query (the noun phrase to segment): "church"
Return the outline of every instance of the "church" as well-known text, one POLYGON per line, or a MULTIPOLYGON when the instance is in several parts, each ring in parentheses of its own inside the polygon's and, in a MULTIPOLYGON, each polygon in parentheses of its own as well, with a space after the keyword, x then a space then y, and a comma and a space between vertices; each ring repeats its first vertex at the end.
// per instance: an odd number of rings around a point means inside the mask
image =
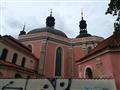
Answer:
POLYGON ((66 78, 71 77, 76 77, 77 79, 77 72, 75 71, 76 69, 75 61, 79 60, 82 57, 86 54, 90 52, 90 50, 96 46, 97 44, 98 43, 104 39, 102 38, 97 36, 93 36, 87 33, 87 26, 86 21, 82 19, 79 26, 80 28, 80 34, 75 38, 71 39, 67 37, 67 35, 63 32, 55 28, 55 19, 52 15, 52 11, 50 14, 51 15, 47 17, 46 22, 46 27, 41 28, 37 28, 33 30, 30 31, 26 34, 24 30, 20 32, 18 40, 25 45, 31 48, 31 52, 39 59, 38 72, 41 75, 45 77, 51 78, 52 77, 66 78))
POLYGON ((55 28, 55 19, 52 14, 52 11, 49 16, 46 19, 46 27, 39 28, 39 27, 32 30, 26 33, 25 31, 25 27, 24 25, 22 32, 21 30, 18 39, 13 38, 13 37, 8 35, 2 36, 0 36, 0 78, 85 78, 89 79, 100 78, 110 78, 115 79, 116 85, 118 89, 119 90, 120 90, 120 78, 119 74, 120 72, 120 65, 119 67, 120 61, 120 26, 116 24, 119 27, 115 27, 115 30, 112 36, 104 40, 102 37, 89 34, 87 28, 87 23, 85 19, 84 21, 83 14, 82 12, 81 15, 81 19, 79 23, 79 27, 80 31, 77 37, 75 38, 68 38, 66 34, 62 31, 55 28))

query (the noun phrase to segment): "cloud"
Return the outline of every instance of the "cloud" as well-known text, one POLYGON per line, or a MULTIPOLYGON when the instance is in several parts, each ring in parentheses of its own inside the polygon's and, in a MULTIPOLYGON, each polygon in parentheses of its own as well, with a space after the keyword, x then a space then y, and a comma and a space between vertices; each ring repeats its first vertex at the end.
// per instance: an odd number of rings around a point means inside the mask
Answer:
POLYGON ((0 5, 0 10, 3 10, 7 9, 5 6, 0 5))
POLYGON ((6 21, 6 25, 10 27, 10 28, 14 28, 15 29, 19 28, 24 24, 20 21, 12 18, 10 18, 6 21))
MULTIPOLYGON (((81 19, 81 14, 80 16, 81 10, 82 8, 84 12, 84 18, 87 22, 88 26, 88 32, 93 35, 100 35, 104 37, 108 37, 108 34, 105 35, 101 30, 103 29, 107 29, 107 31, 109 31, 109 24, 110 26, 112 22, 107 22, 107 19, 111 19, 112 18, 104 15, 106 14, 104 14, 107 7, 108 3, 104 2, 100 3, 91 1, 92 2, 87 2, 88 0, 80 0, 80 2, 62 2, 65 0, 60 1, 54 0, 57 2, 39 2, 42 0, 37 0, 40 1, 35 3, 29 2, 17 2, 19 0, 15 0, 13 1, 17 1, 13 3, 6 3, 3 8, 7 8, 4 13, 3 18, 3 23, 6 28, 5 32, 9 34, 14 33, 18 35, 18 34, 23 27, 24 22, 26 25, 26 30, 27 32, 31 30, 36 28, 40 28, 45 26, 46 18, 49 14, 51 7, 53 10, 53 16, 55 17, 56 21, 56 23, 55 28, 64 32, 65 32, 68 37, 76 37, 79 33, 79 22, 81 19), (103 23, 108 23, 107 25, 103 23), (83 1, 87 1, 85 2, 83 1), (15 31, 17 32, 14 32, 15 31), (104 34, 101 34, 102 33, 104 34)), ((108 1, 106 0, 102 0, 103 1, 108 1)), ((100 1, 100 0, 96 0, 96 1, 100 1)), ((15 35, 11 34, 14 36, 17 36, 15 35)), ((109 32, 105 32, 108 33, 110 33, 109 32)), ((24 0, 27 1, 29 0, 24 0)), ((75 0, 77 1, 79 0, 75 0)))

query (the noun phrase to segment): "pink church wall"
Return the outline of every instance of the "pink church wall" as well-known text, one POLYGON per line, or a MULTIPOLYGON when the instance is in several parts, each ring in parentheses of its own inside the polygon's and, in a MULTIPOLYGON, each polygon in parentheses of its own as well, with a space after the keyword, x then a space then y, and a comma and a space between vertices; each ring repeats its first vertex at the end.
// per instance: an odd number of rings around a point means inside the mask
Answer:
POLYGON ((73 60, 74 64, 74 65, 73 69, 74 67, 73 71, 74 69, 73 74, 74 72, 73 77, 76 78, 78 77, 78 73, 76 72, 78 72, 77 65, 76 66, 75 61, 79 60, 81 58, 85 55, 85 51, 83 51, 83 49, 79 47, 73 47, 73 58, 74 62, 73 60))
MULTIPOLYGON (((117 90, 120 90, 120 54, 119 50, 118 52, 112 51, 114 52, 105 53, 96 57, 92 59, 89 59, 89 61, 86 61, 82 63, 81 64, 77 63, 78 72, 78 76, 81 78, 86 78, 85 75, 85 71, 86 67, 91 67, 92 69, 94 78, 111 78, 115 79, 117 90), (100 61, 99 63, 98 65, 98 61, 100 61)), ((96 56, 94 55, 90 57, 96 56)))
POLYGON ((68 47, 67 46, 63 46, 64 52, 64 59, 63 66, 64 64, 63 69, 63 75, 64 77, 62 78, 67 78, 68 76, 68 67, 67 69, 68 65, 68 47))
POLYGON ((67 77, 67 67, 66 69, 67 63, 67 50, 66 46, 57 44, 55 43, 50 43, 49 41, 47 48, 47 54, 46 58, 44 71, 44 75, 46 75, 46 77, 55 77, 55 66, 56 54, 56 50, 59 46, 60 47, 63 49, 63 57, 62 68, 62 72, 63 78, 67 77))
POLYGON ((32 53, 38 58, 40 58, 41 46, 42 46, 41 41, 36 41, 32 43, 33 47, 33 49, 32 53))
POLYGON ((86 78, 85 73, 86 68, 89 67, 91 68, 93 73, 94 77, 96 76, 94 72, 95 71, 95 67, 96 67, 94 62, 90 61, 88 61, 88 62, 80 64, 80 66, 78 66, 78 71, 79 69, 78 75, 79 75, 81 71, 81 77, 79 78, 86 78))
POLYGON ((111 57, 111 60, 113 69, 114 73, 113 71, 114 74, 115 82, 116 82, 117 90, 120 90, 120 52, 112 52, 114 53, 110 53, 111 57))
POLYGON ((47 54, 45 62, 44 73, 45 76, 48 77, 53 77, 54 75, 54 58, 55 52, 55 48, 57 45, 56 44, 48 43, 47 48, 47 54))
POLYGON ((104 54, 101 56, 102 64, 105 76, 105 77, 112 78, 113 78, 113 69, 111 59, 111 55, 109 53, 105 53, 107 54, 104 54))
POLYGON ((42 42, 41 40, 38 40, 34 41, 29 41, 21 42, 27 46, 30 45, 32 46, 32 53, 38 58, 40 58, 40 54, 41 50, 42 42))
POLYGON ((2 73, 2 77, 0 77, 1 78, 7 78, 5 77, 10 78, 15 78, 15 74, 20 74, 22 78, 27 78, 27 76, 30 76, 30 78, 36 78, 36 76, 34 75, 30 75, 26 73, 23 73, 18 71, 18 72, 15 70, 2 69, 0 71, 2 73))
MULTIPOLYGON (((90 60, 83 63, 78 65, 78 71, 79 69, 79 65, 80 65, 81 71, 81 77, 84 78, 85 78, 85 71, 87 67, 93 68, 92 69, 94 78, 101 78, 99 77, 104 78, 113 78, 113 71, 112 67, 110 54, 105 54, 100 56, 99 56, 90 60), (98 59, 100 63, 98 64, 97 65, 98 60, 97 62, 98 59)), ((80 72, 78 72, 78 76, 79 74, 80 72)))
POLYGON ((76 61, 83 57, 85 55, 85 51, 82 51, 84 50, 80 47, 73 47, 73 51, 74 61, 76 61))
POLYGON ((29 71, 25 71, 23 74, 22 71, 18 72, 17 70, 18 69, 14 67, 14 70, 13 68, 12 70, 12 66, 17 66, 15 67, 20 67, 22 68, 20 70, 24 69, 35 70, 36 70, 37 62, 38 62, 37 59, 36 59, 32 56, 30 55, 32 54, 28 54, 26 50, 21 46, 21 47, 16 44, 15 42, 9 41, 9 40, 8 38, 8 42, 4 43, 6 44, 2 43, 0 44, 2 44, 0 56, 1 56, 2 52, 2 51, 5 47, 8 51, 8 53, 5 61, 1 60, 0 59, 0 63, 3 63, 3 66, 5 63, 6 67, 7 65, 10 66, 11 66, 11 67, 6 69, 3 68, 2 70, 0 67, 0 72, 2 73, 3 79, 5 77, 10 78, 14 78, 14 77, 17 72, 21 74, 23 78, 27 78, 25 77, 29 75, 29 73, 26 73, 29 71), (18 58, 17 56, 16 64, 14 64, 12 65, 12 59, 15 52, 16 54, 17 52, 18 58), (26 59, 24 67, 22 67, 21 66, 22 58, 25 57, 26 59), (20 48, 17 48, 18 47, 20 48))

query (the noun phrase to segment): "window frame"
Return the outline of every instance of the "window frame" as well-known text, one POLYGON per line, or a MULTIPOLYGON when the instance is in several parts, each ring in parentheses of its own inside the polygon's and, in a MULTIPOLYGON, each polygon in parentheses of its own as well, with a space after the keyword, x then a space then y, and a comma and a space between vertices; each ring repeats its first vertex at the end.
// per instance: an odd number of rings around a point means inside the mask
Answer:
POLYGON ((4 61, 7 59, 8 51, 8 49, 4 48, 3 48, 0 58, 1 59, 4 61))
POLYGON ((63 64, 63 49, 61 47, 57 47, 55 55, 56 54, 56 57, 55 57, 55 77, 62 77, 62 72, 63 70, 62 70, 62 64, 63 64), (59 70, 58 70, 60 68, 60 72, 58 72, 59 70), (61 65, 58 64, 60 62, 61 65), (60 60, 59 62, 56 61, 60 60), (59 58, 60 56, 61 58, 59 58), (58 55, 58 54, 60 54, 58 55), (59 55, 61 55, 59 56, 59 55), (61 62, 60 61, 61 61, 61 62), (58 65, 57 64, 58 64, 58 65), (59 65, 59 66, 58 66, 59 65))
POLYGON ((24 57, 23 56, 21 63, 21 67, 25 67, 26 58, 24 57))
POLYGON ((12 64, 16 64, 18 56, 18 54, 16 53, 14 53, 12 59, 12 64))

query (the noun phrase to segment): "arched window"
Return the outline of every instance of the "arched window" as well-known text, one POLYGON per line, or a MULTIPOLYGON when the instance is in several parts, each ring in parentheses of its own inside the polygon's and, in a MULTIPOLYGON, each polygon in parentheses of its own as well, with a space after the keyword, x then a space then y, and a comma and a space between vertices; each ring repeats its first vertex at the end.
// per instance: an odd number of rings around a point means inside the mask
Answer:
POLYGON ((23 77, 19 74, 15 74, 15 76, 13 77, 17 78, 21 78, 23 77))
POLYGON ((32 77, 28 76, 25 78, 29 79, 32 77))
POLYGON ((25 65, 26 58, 24 56, 22 59, 21 66, 24 67, 25 65))
POLYGON ((87 68, 86 71, 86 78, 92 79, 93 77, 93 73, 91 68, 87 68))
POLYGON ((18 55, 15 53, 13 54, 12 63, 15 64, 16 64, 17 59, 18 55))
POLYGON ((55 76, 61 76, 62 74, 62 56, 63 52, 62 54, 62 48, 60 47, 58 47, 56 51, 56 57, 55 70, 55 76))
POLYGON ((92 48, 90 45, 88 48, 88 53, 91 52, 92 48))
POLYGON ((32 45, 29 44, 28 47, 31 51, 32 53, 32 45))
POLYGON ((0 72, 0 78, 4 77, 3 76, 2 72, 0 72))
POLYGON ((8 51, 5 47, 2 51, 2 53, 0 57, 0 59, 4 60, 5 61, 7 57, 8 51))

